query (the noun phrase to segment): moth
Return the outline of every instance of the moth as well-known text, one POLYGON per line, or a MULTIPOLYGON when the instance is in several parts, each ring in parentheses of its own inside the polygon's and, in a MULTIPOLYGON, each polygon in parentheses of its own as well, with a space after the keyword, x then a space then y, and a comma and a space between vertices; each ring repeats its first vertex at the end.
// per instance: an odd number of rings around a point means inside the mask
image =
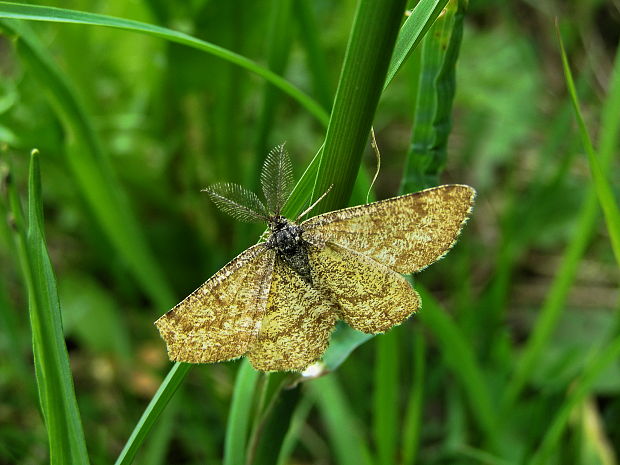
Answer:
POLYGON ((167 348, 170 360, 192 363, 220 362, 246 355, 255 369, 262 371, 301 371, 320 359, 326 349, 337 320, 342 319, 353 328, 366 333, 382 333, 401 323, 420 308, 420 297, 401 274, 415 273, 443 257, 453 245, 472 209, 475 190, 467 185, 445 185, 398 197, 318 215, 299 223, 283 217, 281 211, 293 188, 292 165, 283 145, 272 150, 266 158, 260 180, 266 203, 262 202, 257 195, 236 184, 222 183, 204 189, 217 207, 239 220, 268 223, 268 235, 265 240, 247 249, 227 264, 195 291, 155 322, 167 348))

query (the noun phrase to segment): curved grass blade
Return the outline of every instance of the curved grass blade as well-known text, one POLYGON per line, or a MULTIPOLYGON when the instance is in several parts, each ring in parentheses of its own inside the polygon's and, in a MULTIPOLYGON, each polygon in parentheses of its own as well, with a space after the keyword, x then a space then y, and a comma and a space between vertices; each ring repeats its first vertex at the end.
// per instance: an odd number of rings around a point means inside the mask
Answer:
POLYGON ((218 183, 201 190, 207 193, 209 197, 219 209, 241 222, 266 222, 269 216, 265 207, 256 194, 235 183, 218 183))
POLYGON ((315 97, 322 106, 328 111, 331 107, 333 96, 328 71, 327 59, 320 42, 321 33, 312 8, 316 4, 307 0, 297 0, 293 2, 294 13, 293 18, 298 22, 299 34, 299 39, 304 47, 308 63, 307 68, 312 79, 312 83, 315 97))
POLYGON ((384 90, 390 84, 393 78, 397 73, 410 55, 417 47, 446 5, 449 0, 420 0, 400 29, 389 66, 384 85, 384 90))
POLYGON ((6 2, 0 2, 0 18, 53 22, 84 24, 108 27, 142 33, 191 47, 205 52, 239 66, 262 77, 294 99, 323 124, 327 124, 328 116, 324 109, 316 102, 306 94, 283 78, 245 57, 218 46, 183 33, 163 27, 127 19, 60 8, 21 4, 6 2))
POLYGON ((620 211, 612 190, 599 160, 599 156, 595 151, 582 115, 579 102, 570 68, 559 29, 559 27, 556 23, 556 30, 560 46, 561 55, 566 82, 573 106, 584 148, 587 154, 594 185, 600 205, 603 211, 611 241, 612 249, 614 253, 617 264, 620 265, 620 211))
POLYGON ((145 438, 158 418, 166 407, 192 366, 191 364, 177 362, 173 366, 146 408, 115 463, 115 465, 128 465, 132 463, 137 453, 145 438))
POLYGON ((346 397, 336 378, 335 374, 331 374, 312 381, 309 385, 310 392, 313 397, 328 432, 331 443, 337 458, 335 462, 341 465, 370 465, 372 461, 368 450, 357 425, 352 411, 348 404, 346 397))
POLYGON ((424 311, 419 313, 419 317, 424 325, 429 329, 436 338, 447 363, 459 379, 479 428, 483 431, 492 446, 496 447, 498 443, 495 410, 492 401, 493 397, 486 384, 480 367, 477 362, 471 345, 453 321, 440 307, 433 297, 418 285, 416 287, 422 297, 424 311))
MULTIPOLYGON (((268 69, 279 75, 284 75, 288 63, 291 50, 293 30, 292 5, 292 0, 272 0, 269 9, 267 47, 266 57, 268 69)), ((255 156, 253 158, 253 167, 248 171, 251 177, 250 182, 253 189, 258 190, 258 181, 256 174, 263 165, 270 154, 269 149, 272 145, 269 142, 278 108, 282 98, 282 94, 278 89, 266 82, 262 93, 260 113, 256 126, 255 156)), ((280 203, 280 208, 284 205, 280 203)), ((271 211, 276 211, 269 207, 271 211)))
MULTIPOLYGON (((530 376, 538 360, 542 355, 560 316, 582 257, 594 234, 597 221, 598 207, 596 190, 592 185, 581 207, 573 236, 563 255, 562 262, 534 326, 534 330, 527 342, 505 394, 503 402, 505 409, 509 409, 517 398, 530 376)), ((620 101, 620 49, 615 58, 610 89, 604 105, 602 125, 600 134, 601 140, 601 158, 603 169, 607 170, 611 165, 615 152, 615 144, 620 134, 620 116, 617 111, 620 101)))
POLYGON ((592 386, 604 369, 617 360, 620 356, 620 336, 618 336, 610 342, 610 344, 599 349, 588 364, 581 378, 576 385, 572 388, 567 400, 562 405, 547 431, 539 448, 529 462, 532 465, 540 465, 549 463, 552 451, 559 446, 563 431, 569 422, 571 414, 578 405, 583 402, 586 397, 591 391, 592 386))
POLYGON ((20 203, 13 186, 9 186, 9 194, 16 223, 18 250, 28 293, 35 371, 40 403, 48 435, 51 464, 88 464, 89 460, 71 374, 68 355, 64 339, 61 311, 55 279, 44 236, 41 191, 40 171, 38 153, 33 151, 30 163, 28 213, 28 231, 25 237, 24 224, 20 203))
POLYGON ((61 120, 67 133, 67 146, 64 152, 68 166, 83 196, 110 242, 125 261, 146 294, 161 308, 170 308, 175 302, 174 294, 164 277, 163 272, 148 247, 148 243, 138 221, 131 210, 123 189, 115 175, 89 116, 73 91, 67 79, 43 49, 37 38, 26 25, 13 21, 0 21, 1 26, 19 36, 16 45, 21 58, 43 85, 48 94, 53 107, 61 120))
POLYGON ((368 340, 374 337, 374 335, 360 332, 355 330, 340 321, 330 339, 330 345, 324 355, 323 360, 325 367, 328 371, 335 371, 348 357, 354 350, 368 340))

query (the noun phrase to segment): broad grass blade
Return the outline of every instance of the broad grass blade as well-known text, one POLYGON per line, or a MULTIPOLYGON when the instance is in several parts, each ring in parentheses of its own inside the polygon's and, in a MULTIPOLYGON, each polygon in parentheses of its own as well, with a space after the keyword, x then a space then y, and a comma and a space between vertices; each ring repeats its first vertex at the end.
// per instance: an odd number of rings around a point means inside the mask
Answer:
POLYGON ((47 250, 43 226, 39 157, 37 151, 32 152, 30 164, 27 237, 24 237, 24 222, 16 193, 11 192, 13 212, 17 222, 17 237, 20 260, 28 294, 35 371, 41 409, 47 429, 51 464, 88 464, 89 460, 71 373, 68 355, 63 333, 61 310, 53 269, 47 250))

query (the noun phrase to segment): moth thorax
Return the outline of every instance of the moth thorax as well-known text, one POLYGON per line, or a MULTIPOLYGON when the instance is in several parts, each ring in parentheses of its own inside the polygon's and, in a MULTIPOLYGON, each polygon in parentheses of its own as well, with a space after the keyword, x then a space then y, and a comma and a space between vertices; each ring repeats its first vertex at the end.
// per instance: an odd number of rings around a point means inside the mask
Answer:
POLYGON ((301 246, 302 240, 301 238, 302 230, 298 225, 291 223, 284 218, 278 217, 272 225, 272 233, 268 243, 271 247, 275 248, 278 253, 285 255, 292 255, 296 254, 301 246))

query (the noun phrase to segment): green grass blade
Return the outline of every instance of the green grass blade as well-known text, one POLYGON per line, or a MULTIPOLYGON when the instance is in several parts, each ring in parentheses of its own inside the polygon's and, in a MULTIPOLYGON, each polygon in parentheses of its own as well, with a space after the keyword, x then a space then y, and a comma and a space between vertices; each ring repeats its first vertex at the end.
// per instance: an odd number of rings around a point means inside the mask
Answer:
POLYGON ((277 465, 286 465, 290 463, 290 459, 301 432, 301 430, 314 404, 314 399, 308 395, 304 395, 300 402, 298 403, 292 416, 290 425, 278 454, 277 465))
MULTIPOLYGON (((597 191, 592 187, 589 191, 579 213, 576 228, 571 240, 564 253, 561 264, 554 279, 527 343, 518 362, 513 376, 505 392, 504 401, 504 408, 509 408, 514 402, 525 385, 544 350, 564 308, 565 302, 574 280, 580 262, 588 245, 593 237, 598 215, 597 191)), ((613 160, 615 143, 620 132, 620 118, 617 114, 618 103, 620 103, 620 53, 618 53, 614 63, 613 77, 608 98, 605 102, 603 124, 601 131, 603 168, 608 170, 613 160)))
POLYGON ((620 336, 617 336, 610 344, 598 350, 584 371, 582 376, 576 385, 572 387, 568 399, 564 402, 551 423, 539 448, 529 463, 532 465, 542 465, 548 463, 552 451, 559 447, 561 438, 564 431, 574 410, 590 393, 593 385, 604 369, 614 362, 617 362, 620 357, 620 336))
POLYGON ((237 373, 233 395, 227 426, 225 442, 224 458, 223 465, 241 465, 245 463, 246 451, 248 435, 248 427, 250 423, 250 419, 256 384, 258 380, 259 373, 253 369, 247 359, 244 359, 237 373))
POLYGON ((506 389, 503 402, 505 408, 509 408, 514 402, 525 385, 535 366, 542 354, 561 315, 579 265, 585 251, 593 236, 594 228, 598 214, 596 195, 594 191, 590 191, 580 211, 576 229, 571 241, 564 252, 560 266, 556 273, 553 281, 535 323, 534 328, 516 365, 513 376, 506 389))
POLYGON ((412 465, 415 461, 421 439, 421 431, 423 408, 425 371, 426 345, 424 335, 421 330, 417 329, 414 334, 413 355, 414 361, 412 385, 404 421, 401 444, 402 465, 412 465))
POLYGON ((376 358, 374 374, 373 412, 373 424, 374 442, 376 446, 377 464, 390 465, 395 463, 398 438, 397 434, 400 415, 399 398, 398 394, 399 386, 399 332, 396 328, 387 333, 376 338, 376 358))
MULTIPOLYGON (((432 8, 446 7, 440 17, 432 24, 438 10, 427 11, 429 17, 423 28, 429 29, 422 42, 419 83, 415 109, 415 124, 412 136, 411 148, 407 156, 406 167, 401 183, 401 194, 438 184, 440 171, 445 163, 447 141, 450 128, 450 119, 455 88, 455 68, 461 42, 464 12, 463 2, 454 0, 440 5, 436 2, 432 8)), ((389 463, 394 460, 394 451, 396 447, 397 403, 389 394, 391 383, 397 383, 394 367, 389 368, 396 356, 397 347, 389 348, 387 339, 378 342, 379 357, 377 361, 375 388, 384 398, 384 405, 375 404, 375 417, 383 418, 376 434, 380 463, 389 463), (381 441, 377 434, 381 431, 381 441)), ((413 387, 403 438, 403 460, 409 463, 414 461, 418 441, 422 388, 421 384, 413 387)), ((483 430, 489 433, 491 426, 490 407, 483 406, 479 417, 483 423, 483 430)), ((415 47, 421 36, 412 35, 411 48, 415 47)), ((407 26, 407 22, 401 29, 400 41, 407 26)), ((445 320, 443 327, 449 327, 449 320, 445 320)), ((415 10, 408 22, 417 14, 415 10)), ((426 301, 423 306, 426 312, 426 301)))
POLYGON ((350 196, 355 182, 374 115, 384 84, 390 57, 392 53, 405 5, 403 0, 389 0, 379 3, 369 0, 360 0, 357 9, 347 49, 320 162, 313 193, 313 200, 333 186, 331 192, 317 207, 317 213, 333 210, 345 206, 350 196))
POLYGON ((564 72, 566 82, 575 112, 575 115, 586 154, 587 154, 591 172, 599 203, 603 211, 613 250, 617 264, 620 265, 620 210, 616 201, 612 190, 594 148, 584 121, 570 68, 561 36, 559 31, 559 27, 556 26, 559 41, 564 72))
POLYGON ((340 465, 367 465, 371 463, 370 455, 355 420, 355 416, 349 406, 345 394, 342 390, 334 373, 309 382, 308 386, 319 410, 326 428, 329 434, 329 438, 335 453, 336 463, 340 465))
POLYGON ((17 46, 20 56, 43 85, 68 134, 68 145, 65 151, 67 163, 85 199, 90 206, 102 229, 123 258, 144 290, 160 308, 167 309, 173 305, 176 299, 152 253, 148 248, 147 243, 138 221, 128 205, 127 199, 120 184, 111 167, 90 119, 65 77, 42 48, 36 36, 23 23, 3 21, 4 26, 19 36, 17 46))
POLYGON ((307 68, 312 80, 313 91, 318 102, 328 111, 331 107, 333 95, 330 83, 328 71, 327 59, 320 43, 320 31, 312 7, 314 3, 307 0, 297 0, 293 2, 294 14, 294 18, 298 24, 300 41, 304 47, 307 58, 307 68))
POLYGON ((450 0, 442 14, 436 21, 422 42, 420 73, 414 118, 414 126, 401 187, 401 193, 412 192, 439 184, 439 174, 446 162, 448 138, 451 126, 452 103, 456 87, 455 72, 462 36, 465 8, 463 0, 450 0))
MULTIPOLYGON (((267 56, 268 69, 281 76, 285 71, 290 53, 292 40, 292 7, 291 0, 272 0, 268 29, 269 33, 267 56)), ((259 120, 258 120, 253 168, 248 173, 252 190, 259 191, 258 174, 263 165, 271 146, 269 139, 274 122, 279 101, 281 100, 281 93, 269 83, 265 83, 265 87, 263 92, 259 120)))
POLYGON ((418 315, 421 321, 437 339, 441 351, 447 363, 459 380, 468 400, 475 419, 480 429, 486 436, 492 445, 497 446, 496 417, 491 394, 486 384, 480 367, 476 359, 471 345, 454 322, 437 303, 434 298, 418 285, 416 287, 422 298, 423 308, 418 315))
POLYGON ((191 364, 177 362, 173 366, 162 383, 145 410, 116 461, 114 465, 128 465, 132 463, 137 453, 145 438, 177 390, 192 366, 191 364))
POLYGON ((279 460, 279 452, 292 425, 293 417, 297 407, 303 403, 301 386, 288 388, 287 380, 290 375, 284 374, 269 374, 270 385, 275 384, 272 389, 273 393, 267 396, 265 409, 260 417, 253 434, 259 441, 250 441, 246 463, 254 465, 272 465, 279 460))
POLYGON ((184 45, 203 51, 241 67, 260 76, 287 94, 301 105, 321 123, 326 124, 328 116, 323 108, 306 94, 278 75, 243 56, 232 52, 226 49, 183 33, 166 28, 133 20, 60 8, 20 4, 7 2, 0 2, 0 18, 67 23, 102 26, 142 33, 184 45))
POLYGON ((412 52, 416 49, 420 42, 448 2, 448 0, 420 0, 402 26, 399 33, 388 69, 384 85, 385 90, 412 52))
POLYGON ((69 359, 63 335, 61 311, 55 279, 46 245, 43 224, 40 171, 38 154, 33 150, 30 164, 28 214, 28 231, 25 237, 24 221, 18 199, 13 186, 9 186, 13 213, 16 223, 18 249, 28 292, 28 296, 35 370, 41 408, 48 434, 50 457, 50 464, 88 464, 89 460, 70 369, 69 359))
POLYGON ((145 444, 139 458, 139 463, 144 463, 150 465, 167 465, 166 459, 171 438, 175 432, 178 400, 181 396, 175 398, 171 398, 169 403, 166 409, 162 411, 151 430, 149 439, 145 444))
POLYGON ((331 371, 335 371, 355 349, 368 340, 374 337, 374 335, 363 333, 353 329, 344 323, 339 323, 331 337, 329 346, 323 357, 323 362, 327 370, 331 371))
MULTIPOLYGON (((398 71, 408 55, 414 50, 445 4, 447 0, 432 1, 422 0, 416 7, 417 13, 409 18, 404 24, 399 33, 392 60, 388 68, 387 74, 393 77, 398 71)), ((285 215, 293 216, 301 211, 311 197, 320 162, 322 147, 312 159, 296 186, 284 211, 285 215)), ((333 171, 333 177, 328 173, 330 183, 341 182, 337 176, 341 169, 333 171)), ((340 208, 346 205, 346 199, 341 199, 341 202, 334 208, 340 208)), ((341 82, 345 74, 345 69, 342 70, 341 82)), ((366 135, 362 136, 366 141, 366 135)), ((331 191, 329 196, 334 195, 331 191)), ((362 73, 367 72, 361 69, 362 73)), ((351 71, 346 74, 355 72, 351 71)), ((390 82, 389 78, 386 83, 390 82)))
POLYGON ((609 89, 602 110, 600 135, 599 146, 599 153, 601 160, 605 161, 612 158, 620 137, 620 111, 617 110, 620 108, 620 46, 617 49, 613 67, 609 82, 609 89))

